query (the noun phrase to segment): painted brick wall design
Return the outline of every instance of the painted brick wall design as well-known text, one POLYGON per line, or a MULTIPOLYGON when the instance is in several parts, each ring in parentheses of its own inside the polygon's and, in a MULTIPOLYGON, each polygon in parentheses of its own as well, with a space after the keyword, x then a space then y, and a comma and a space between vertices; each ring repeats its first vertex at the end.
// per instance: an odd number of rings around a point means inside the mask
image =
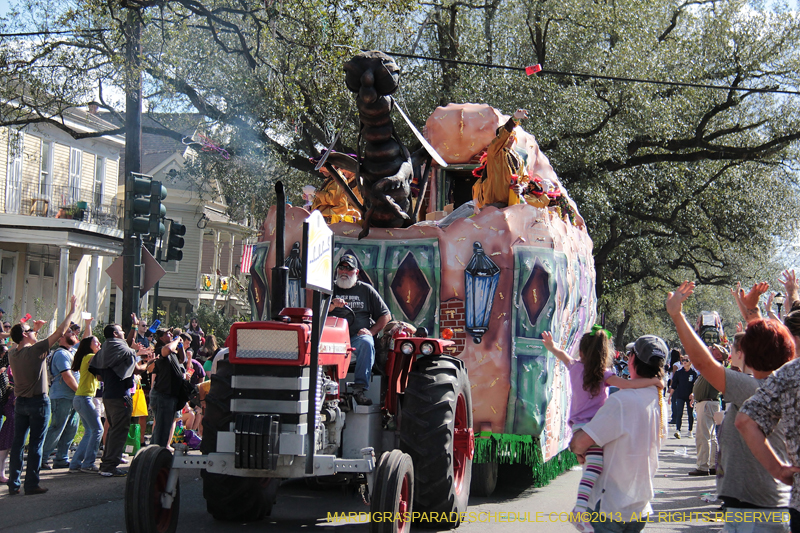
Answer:
POLYGON ((450 328, 454 333, 453 340, 456 344, 448 348, 451 355, 459 355, 465 348, 468 335, 465 328, 465 305, 463 301, 454 298, 440 304, 439 317, 440 332, 444 328, 450 328))

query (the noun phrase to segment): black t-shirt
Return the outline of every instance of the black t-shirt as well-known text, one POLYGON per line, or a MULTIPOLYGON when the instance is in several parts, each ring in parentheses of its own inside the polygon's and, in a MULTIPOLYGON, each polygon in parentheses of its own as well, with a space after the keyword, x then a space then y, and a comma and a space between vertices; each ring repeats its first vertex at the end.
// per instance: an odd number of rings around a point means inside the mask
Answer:
POLYGON ((683 368, 681 368, 673 374, 671 388, 675 390, 674 395, 677 398, 685 400, 689 400, 690 395, 692 394, 693 388, 698 376, 697 372, 693 368, 687 371, 683 368))
POLYGON ((388 308, 376 290, 371 286, 362 282, 358 281, 351 289, 343 289, 335 285, 333 298, 341 298, 353 311, 343 308, 330 309, 329 316, 348 319, 349 333, 353 338, 361 328, 368 329, 374 325, 379 318, 390 313, 388 308))
POLYGON ((180 391, 182 385, 183 377, 178 375, 173 365, 170 361, 169 356, 165 357, 161 356, 161 352, 164 345, 163 343, 157 343, 155 347, 155 352, 157 356, 153 372, 156 376, 155 380, 155 384, 151 389, 163 395, 177 397, 180 391))

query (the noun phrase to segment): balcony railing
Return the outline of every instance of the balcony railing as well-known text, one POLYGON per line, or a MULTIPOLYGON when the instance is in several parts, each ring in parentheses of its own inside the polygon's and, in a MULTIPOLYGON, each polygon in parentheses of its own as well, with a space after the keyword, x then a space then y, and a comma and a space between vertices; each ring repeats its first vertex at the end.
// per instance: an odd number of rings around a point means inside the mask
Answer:
POLYGON ((19 188, 19 194, 6 194, 5 213, 44 217, 79 220, 100 225, 114 228, 118 227, 119 216, 115 198, 105 198, 97 194, 92 188, 86 187, 58 186, 50 186, 23 181, 19 188))

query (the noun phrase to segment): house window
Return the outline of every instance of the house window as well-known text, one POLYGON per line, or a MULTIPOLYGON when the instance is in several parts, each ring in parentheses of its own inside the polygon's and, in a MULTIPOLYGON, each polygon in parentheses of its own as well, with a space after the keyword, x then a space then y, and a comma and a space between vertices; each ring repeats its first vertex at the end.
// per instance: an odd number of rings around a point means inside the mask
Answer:
POLYGON ((50 198, 52 191, 52 162, 53 144, 52 142, 43 140, 41 144, 40 159, 40 170, 39 191, 39 195, 46 198, 50 198))
POLYGON ((82 151, 76 148, 70 148, 70 163, 68 189, 69 201, 67 202, 71 205, 74 204, 80 200, 81 177, 82 167, 82 151))
POLYGON ((8 155, 8 162, 6 184, 5 209, 6 213, 18 214, 20 212, 22 168, 24 141, 24 133, 16 130, 9 130, 8 155))
POLYGON ((105 158, 98 156, 96 159, 95 173, 93 191, 93 200, 95 208, 102 206, 103 200, 103 191, 105 171, 105 158))

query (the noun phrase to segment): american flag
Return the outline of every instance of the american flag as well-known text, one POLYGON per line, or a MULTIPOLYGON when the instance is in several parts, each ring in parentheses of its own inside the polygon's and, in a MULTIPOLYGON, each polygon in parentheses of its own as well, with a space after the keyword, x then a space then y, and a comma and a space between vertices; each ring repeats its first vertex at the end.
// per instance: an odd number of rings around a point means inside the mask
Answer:
POLYGON ((243 244, 243 247, 241 261, 241 273, 248 273, 250 269, 252 264, 253 252, 255 245, 251 244, 243 244))

